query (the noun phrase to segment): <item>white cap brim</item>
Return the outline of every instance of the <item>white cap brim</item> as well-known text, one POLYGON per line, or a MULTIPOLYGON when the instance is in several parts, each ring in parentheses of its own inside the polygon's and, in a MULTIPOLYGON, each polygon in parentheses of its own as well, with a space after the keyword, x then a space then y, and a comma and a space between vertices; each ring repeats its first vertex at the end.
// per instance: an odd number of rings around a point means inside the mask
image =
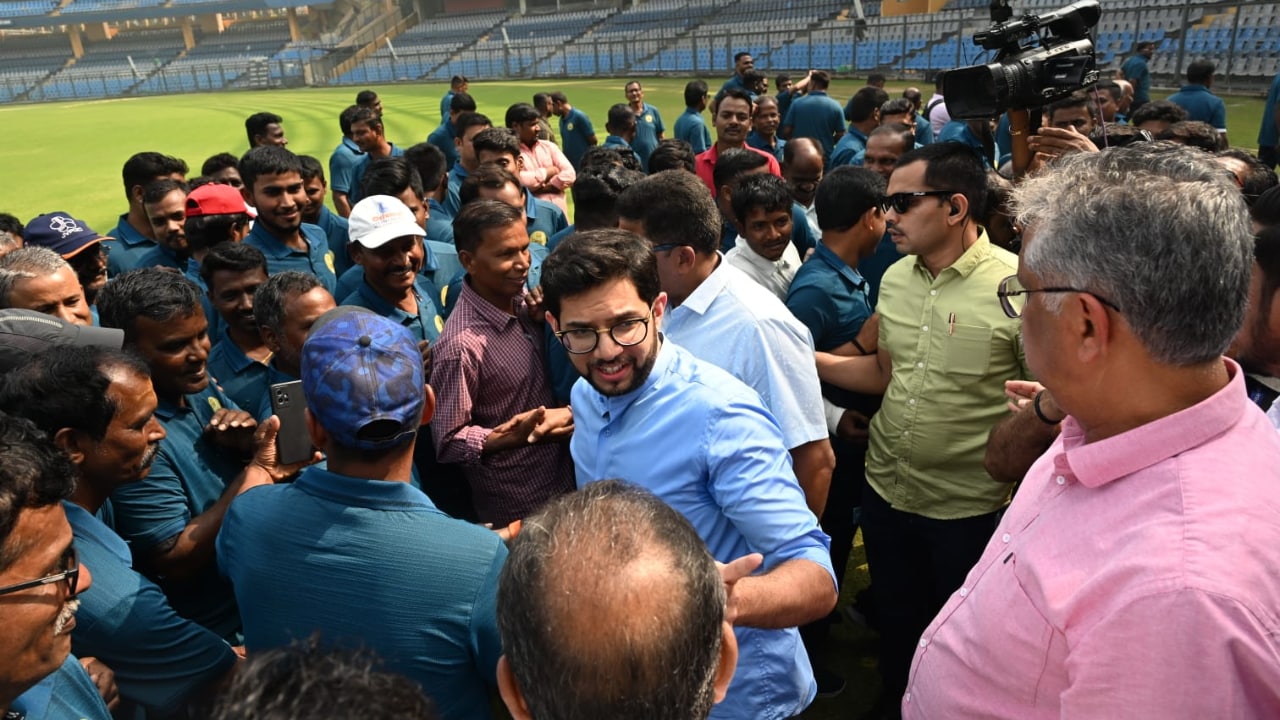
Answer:
POLYGON ((375 249, 395 239, 408 236, 426 237, 426 231, 414 222, 398 222, 381 227, 351 241, 369 249, 375 249))

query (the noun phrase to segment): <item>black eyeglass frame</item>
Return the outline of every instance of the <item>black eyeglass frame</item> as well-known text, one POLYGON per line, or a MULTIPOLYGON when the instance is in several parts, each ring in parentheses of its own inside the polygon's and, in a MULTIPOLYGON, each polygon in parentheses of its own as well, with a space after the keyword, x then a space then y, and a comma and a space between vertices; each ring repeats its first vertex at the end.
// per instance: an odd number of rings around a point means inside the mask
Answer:
POLYGON ((567 330, 558 331, 554 333, 568 353, 576 355, 584 355, 595 351, 599 343, 599 335, 608 333, 612 341, 620 347, 630 347, 641 344, 647 339, 649 331, 649 324, 653 317, 653 311, 652 306, 644 318, 633 318, 621 321, 607 328, 571 328, 567 330), (571 333, 589 331, 594 333, 594 341, 590 347, 584 350, 574 350, 569 347, 568 335, 571 333), (635 342, 623 342, 618 339, 615 332, 618 328, 639 322, 644 326, 644 332, 635 342))
POLYGON ((60 582, 66 580, 68 584, 68 597, 75 597, 80 569, 78 553, 75 547, 71 546, 63 556, 65 569, 41 578, 12 585, 0 587, 0 596, 17 592, 24 590, 60 582))
POLYGON ((1022 288, 1018 290, 1009 290, 1009 284, 1019 282, 1016 275, 1010 275, 1003 279, 999 285, 996 293, 1000 300, 1001 306, 1006 316, 1012 319, 1017 319, 1021 317, 1022 311, 1013 307, 1011 298, 1023 295, 1030 295, 1036 293, 1060 293, 1071 292, 1088 294, 1093 296, 1101 303, 1117 312, 1122 313, 1121 308, 1113 302, 1095 292, 1085 289, 1070 287, 1049 287, 1034 289, 1022 288))
POLYGON ((949 197, 956 194, 963 194, 953 190, 930 190, 924 191, 901 192, 883 196, 878 203, 883 213, 887 213, 892 209, 900 215, 910 211, 914 205, 914 199, 925 197, 949 197))

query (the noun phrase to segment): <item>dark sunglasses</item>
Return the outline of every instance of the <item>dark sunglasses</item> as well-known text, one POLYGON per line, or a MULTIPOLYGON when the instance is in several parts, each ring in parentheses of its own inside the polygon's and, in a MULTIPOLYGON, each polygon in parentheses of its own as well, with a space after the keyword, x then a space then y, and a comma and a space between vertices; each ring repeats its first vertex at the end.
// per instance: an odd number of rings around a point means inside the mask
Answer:
POLYGON ((884 196, 879 203, 882 211, 886 213, 892 210, 899 214, 907 213, 919 198, 928 197, 948 197, 958 193, 953 190, 932 190, 926 191, 902 192, 884 196))

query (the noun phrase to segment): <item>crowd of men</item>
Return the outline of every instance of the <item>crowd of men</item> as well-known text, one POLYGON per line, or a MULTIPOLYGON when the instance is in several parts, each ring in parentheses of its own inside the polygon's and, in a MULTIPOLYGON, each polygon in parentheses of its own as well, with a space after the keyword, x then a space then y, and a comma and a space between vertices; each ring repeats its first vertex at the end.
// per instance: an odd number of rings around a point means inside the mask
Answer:
POLYGON ((1275 171, 1277 78, 1257 155, 1229 149, 1211 62, 1191 62, 1186 85, 1168 101, 1151 100, 1144 43, 1119 74, 1038 110, 1029 138, 1006 118, 950 118, 940 79, 930 99, 913 87, 891 99, 880 76, 839 103, 824 70, 774 78, 776 95, 745 52, 719 91, 690 81, 672 135, 636 80, 607 114, 605 139, 561 91, 509 106, 499 125, 479 111, 466 77, 454 77, 427 140, 404 148, 386 139, 381 99, 367 90, 337 116, 342 138, 327 163, 288 151, 284 118, 264 111, 246 119, 247 153, 211 155, 194 174, 185 160, 143 150, 122 165, 127 209, 106 235, 64 210, 0 222, 0 701, 6 718, 211 718, 488 717, 496 694, 514 718, 792 718, 846 683, 818 660, 834 621, 864 622, 878 633, 880 690, 869 717, 1265 717, 1280 709, 1280 563, 1264 549, 1280 543, 1280 192, 1275 171), (872 584, 843 614, 835 606, 859 529, 872 584))

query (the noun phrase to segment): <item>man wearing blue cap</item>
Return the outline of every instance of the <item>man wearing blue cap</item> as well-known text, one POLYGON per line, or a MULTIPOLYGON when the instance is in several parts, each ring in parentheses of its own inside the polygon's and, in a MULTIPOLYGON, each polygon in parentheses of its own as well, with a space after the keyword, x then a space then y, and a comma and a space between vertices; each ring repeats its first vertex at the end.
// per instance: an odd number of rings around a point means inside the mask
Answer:
POLYGON ((417 430, 433 414, 435 399, 425 380, 416 341, 406 328, 362 308, 342 306, 320 317, 302 348, 302 382, 309 439, 328 456, 328 468, 309 467, 294 483, 256 490, 237 498, 227 513, 217 543, 218 564, 236 588, 250 653, 281 646, 316 633, 326 645, 368 648, 384 659, 388 667, 419 682, 447 720, 489 717, 489 694, 496 681, 496 665, 501 649, 496 623, 496 582, 508 552, 496 533, 446 516, 409 482, 417 430))
POLYGON ((111 239, 96 232, 85 223, 64 212, 53 212, 40 215, 30 221, 24 229, 24 241, 26 245, 45 246, 58 253, 73 269, 81 285, 88 305, 94 306, 98 293, 107 282, 107 249, 103 242, 111 239))

